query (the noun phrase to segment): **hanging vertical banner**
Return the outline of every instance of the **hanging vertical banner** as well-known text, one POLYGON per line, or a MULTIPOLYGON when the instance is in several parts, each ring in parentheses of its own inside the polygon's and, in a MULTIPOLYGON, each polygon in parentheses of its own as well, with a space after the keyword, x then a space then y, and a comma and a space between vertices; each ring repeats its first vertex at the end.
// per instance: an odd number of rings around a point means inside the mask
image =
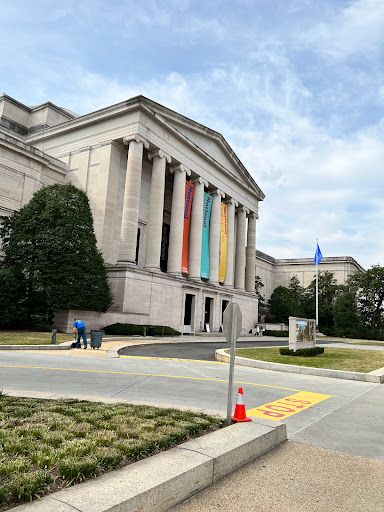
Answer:
POLYGON ((209 278, 209 230, 210 216, 212 204, 213 197, 208 194, 204 192, 203 220, 202 233, 202 242, 201 259, 200 276, 207 279, 209 278))
POLYGON ((185 187, 185 200, 184 217, 183 240, 182 257, 181 272, 187 274, 188 274, 188 252, 189 230, 190 220, 191 208, 194 190, 194 185, 187 181, 185 187))
POLYGON ((226 274, 227 254, 227 205, 221 202, 221 212, 220 231, 221 239, 220 252, 220 256, 219 275, 218 280, 220 283, 224 283, 226 274))

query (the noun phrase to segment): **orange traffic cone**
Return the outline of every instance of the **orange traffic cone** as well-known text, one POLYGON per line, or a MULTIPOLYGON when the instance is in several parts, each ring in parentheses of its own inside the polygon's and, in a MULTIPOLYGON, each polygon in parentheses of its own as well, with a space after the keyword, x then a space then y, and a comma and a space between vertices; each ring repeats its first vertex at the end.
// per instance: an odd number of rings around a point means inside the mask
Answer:
POLYGON ((252 419, 247 417, 246 418, 246 414, 245 407, 243 397, 243 391, 241 387, 240 387, 238 391, 238 395, 235 410, 234 416, 231 417, 232 420, 236 422, 243 422, 252 421, 252 419))

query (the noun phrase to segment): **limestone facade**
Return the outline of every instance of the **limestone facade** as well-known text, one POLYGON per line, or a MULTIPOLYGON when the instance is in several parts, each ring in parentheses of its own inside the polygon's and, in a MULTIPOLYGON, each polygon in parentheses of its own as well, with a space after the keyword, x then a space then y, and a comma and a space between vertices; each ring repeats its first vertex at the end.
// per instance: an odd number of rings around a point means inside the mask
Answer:
MULTIPOLYGON (((14 212, 18 210, 28 202, 36 191, 43 186, 58 183, 64 183, 66 176, 66 165, 62 162, 42 152, 6 133, 0 130, 0 225, 3 223, 4 219, 14 212)), ((1 242, 0 244, 0 256, 1 254, 1 242)))
MULTIPOLYGON (((141 96, 81 117, 48 103, 37 107, 27 107, 3 94, 0 98, 0 131, 10 136, 61 170, 61 174, 53 177, 52 182, 71 182, 87 192, 91 205, 97 242, 110 271, 110 278, 115 300, 112 310, 103 315, 90 313, 91 325, 103 326, 117 316, 123 321, 131 323, 168 325, 183 332, 196 332, 204 329, 218 331, 222 323, 222 314, 228 302, 237 301, 242 311, 244 329, 249 329, 257 318, 258 306, 254 288, 256 227, 259 201, 264 199, 263 193, 225 140, 220 134, 141 96), (209 233, 209 275, 206 279, 200 275, 202 226, 202 201, 205 191, 212 199, 209 233), (195 184, 196 196, 192 203, 188 258, 189 273, 181 270, 183 243, 186 182, 195 184), (220 283, 218 277, 221 249, 220 223, 222 203, 228 204, 228 242, 227 271, 224 282, 220 283), (245 250, 247 239, 251 250, 245 250)), ((39 186, 50 181, 40 179, 25 196, 25 202, 39 186)), ((4 214, 22 207, 22 199, 4 214)), ((64 321, 58 314, 57 323, 64 321)))
MULTIPOLYGON (((312 258, 282 259, 276 259, 260 251, 256 251, 256 275, 259 276, 264 286, 260 292, 267 301, 276 287, 281 286, 288 287, 292 277, 297 276, 301 286, 306 287, 315 279, 315 266, 312 258)), ((346 256, 344 257, 323 257, 319 265, 319 271, 325 272, 326 271, 332 272, 338 284, 345 284, 349 276, 358 271, 366 271, 352 257, 346 256)))

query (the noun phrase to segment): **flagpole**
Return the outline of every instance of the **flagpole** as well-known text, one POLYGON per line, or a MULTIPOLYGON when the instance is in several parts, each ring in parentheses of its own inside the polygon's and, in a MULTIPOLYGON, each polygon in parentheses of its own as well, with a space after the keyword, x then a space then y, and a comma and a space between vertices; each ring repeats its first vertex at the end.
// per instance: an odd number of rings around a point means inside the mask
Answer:
POLYGON ((318 246, 318 238, 316 238, 316 327, 318 327, 318 265, 319 261, 318 246))

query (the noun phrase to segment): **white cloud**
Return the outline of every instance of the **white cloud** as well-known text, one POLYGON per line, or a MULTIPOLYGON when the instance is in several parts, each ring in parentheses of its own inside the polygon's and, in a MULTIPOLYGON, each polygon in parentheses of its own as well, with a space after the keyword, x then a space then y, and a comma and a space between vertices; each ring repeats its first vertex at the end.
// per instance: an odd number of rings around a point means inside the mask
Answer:
POLYGON ((335 10, 334 17, 327 22, 323 22, 311 27, 304 35, 305 39, 314 46, 321 55, 337 59, 344 59, 357 54, 369 60, 377 55, 382 49, 384 41, 384 2, 381 0, 356 0, 347 3, 345 7, 339 11, 335 10))

